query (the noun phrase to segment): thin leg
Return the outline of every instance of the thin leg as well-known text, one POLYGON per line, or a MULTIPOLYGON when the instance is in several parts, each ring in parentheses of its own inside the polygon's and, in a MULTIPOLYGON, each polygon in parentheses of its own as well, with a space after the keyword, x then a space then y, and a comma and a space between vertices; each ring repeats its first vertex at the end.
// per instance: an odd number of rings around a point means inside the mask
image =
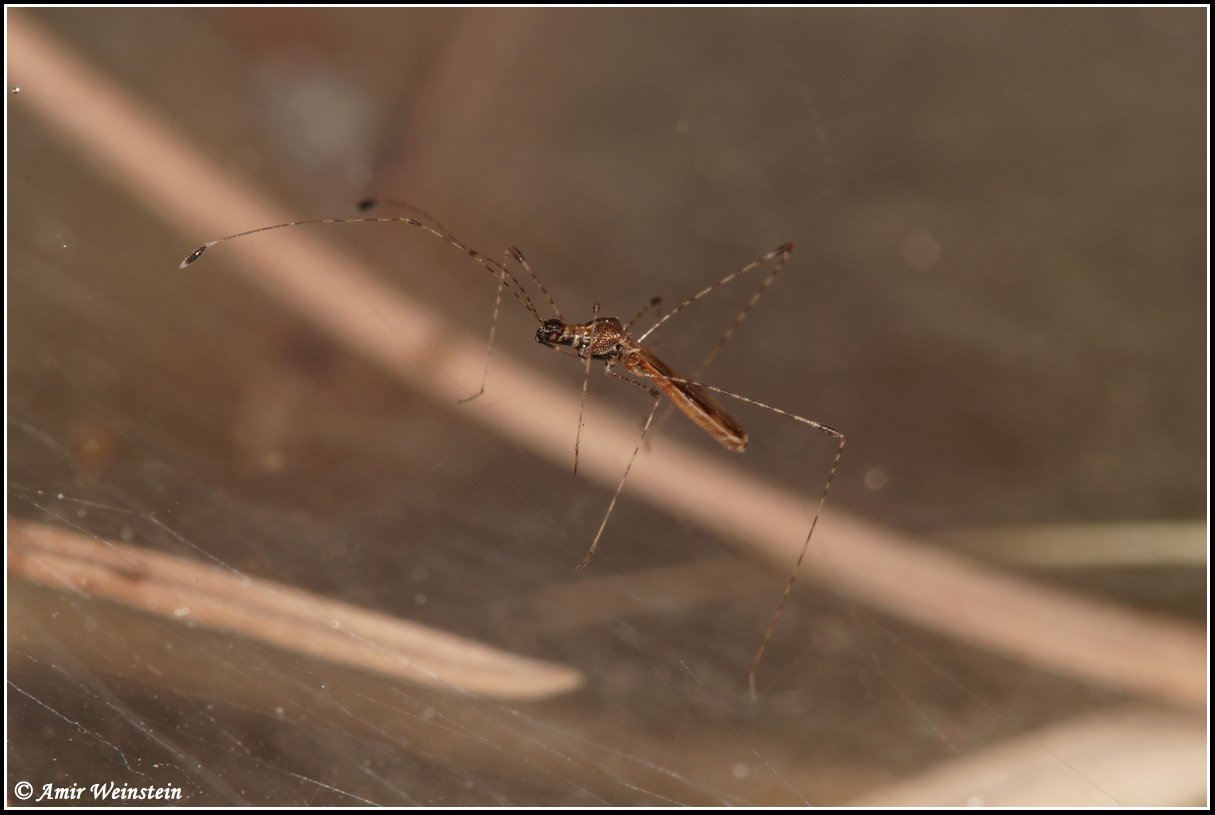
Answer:
MULTIPOLYGON (((472 400, 484 394, 486 387, 496 332, 496 325, 502 300, 502 296, 505 285, 505 281, 499 278, 491 323, 482 383, 479 390, 471 395, 457 401, 461 404, 472 400)), ((503 269, 511 253, 513 247, 508 247, 503 260, 503 269)))
MULTIPOLYGON (((753 268, 761 267, 768 259, 779 255, 779 261, 725 332, 722 337, 693 373, 692 377, 699 377, 730 339, 751 310, 773 282, 776 276, 781 270, 793 248, 794 244, 787 244, 774 252, 767 255, 735 274, 740 276, 753 268)), ((730 281, 732 277, 724 279, 723 284, 730 281)))
POLYGON ((580 441, 584 425, 584 413, 589 384, 591 363, 593 359, 591 352, 593 346, 596 323, 601 305, 595 303, 593 310, 593 317, 591 323, 591 330, 585 350, 585 357, 586 369, 584 378, 575 445, 574 474, 577 474, 580 446, 580 441))
POLYGON ((680 379, 674 379, 680 382, 697 386, 773 412, 824 433, 838 440, 839 445, 825 484, 807 535, 793 571, 786 585, 781 599, 760 645, 749 671, 748 680, 752 699, 757 698, 755 678, 757 668, 771 639, 806 553, 825 504, 829 490, 836 473, 846 441, 844 434, 829 426, 788 412, 749 398, 703 383, 680 379))
POLYGON ((839 444, 831 469, 808 533, 794 568, 786 585, 780 601, 756 654, 749 671, 748 680, 752 699, 758 699, 755 681, 756 670, 774 633, 777 623, 792 589, 795 580, 809 546, 810 541, 822 512, 832 480, 836 472, 846 441, 843 435, 826 426, 819 426, 820 429, 838 438, 839 444))
POLYGON ((731 326, 727 330, 726 334, 710 354, 709 359, 712 359, 737 328, 781 269, 794 248, 794 243, 788 243, 756 260, 739 270, 728 275, 712 285, 707 287, 679 304, 640 336, 635 339, 639 344, 662 325, 688 306, 707 295, 714 290, 729 283, 761 266, 774 258, 779 258, 777 265, 731 326))
MULTIPOLYGON (((660 296, 655 296, 640 312, 625 325, 626 332, 644 315, 652 308, 656 310, 656 320, 661 322, 663 318, 662 304, 664 299, 660 296)), ((655 427, 655 432, 661 427, 674 408, 670 404, 663 413, 655 427)), ((650 350, 656 350, 658 346, 657 337, 650 343, 650 350)), ((634 384, 640 384, 633 380, 615 375, 619 378, 634 384)), ((699 372, 695 375, 699 376, 699 372)))
MULTIPOLYGON (((506 284, 504 276, 499 278, 490 329, 482 383, 476 393, 458 400, 460 404, 474 400, 485 393, 496 332, 496 324, 501 306, 503 290, 506 284)), ((358 210, 365 212, 382 205, 403 209, 422 216, 436 230, 441 233, 450 234, 440 222, 426 211, 414 205, 391 198, 368 198, 358 203, 358 210)), ((515 247, 509 245, 504 252, 502 266, 504 270, 510 257, 514 256, 522 260, 515 247)), ((524 267, 531 273, 525 262, 524 267)))
POLYGON ((642 310, 624 325, 626 332, 647 312, 652 308, 657 309, 658 319, 661 320, 662 316, 661 308, 663 300, 661 297, 654 297, 642 310))
MULTIPOLYGON (((657 322, 637 340, 641 342, 682 309, 705 296, 718 288, 728 284, 763 265, 774 258, 779 258, 778 262, 709 353, 691 374, 692 379, 698 379, 730 339, 760 298, 770 286, 793 250, 795 244, 789 243, 761 257, 739 270, 729 275, 676 306, 673 310, 664 317, 660 314, 657 322)), ((664 424, 675 408, 670 405, 657 420, 659 428, 664 424)))
POLYGON ((592 557, 596 550, 600 539, 622 491, 625 482, 644 441, 657 409, 661 396, 658 391, 651 390, 650 393, 653 399, 652 405, 640 437, 627 466, 622 476, 599 528, 593 540, 592 544, 583 561, 577 568, 581 570, 585 567, 592 557))

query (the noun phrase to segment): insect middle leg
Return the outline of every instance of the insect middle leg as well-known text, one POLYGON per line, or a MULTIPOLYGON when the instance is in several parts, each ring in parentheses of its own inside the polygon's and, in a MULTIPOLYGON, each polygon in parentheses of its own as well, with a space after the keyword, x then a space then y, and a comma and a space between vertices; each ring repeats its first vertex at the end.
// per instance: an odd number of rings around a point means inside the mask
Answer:
POLYGON ((616 374, 611 368, 611 361, 605 361, 605 371, 608 375, 622 380, 646 390, 651 397, 652 403, 636 446, 622 475, 598 530, 584 559, 576 569, 581 570, 587 565, 597 549, 599 541, 621 493, 630 471, 637 456, 643 445, 652 423, 661 399, 660 392, 632 379, 616 374))

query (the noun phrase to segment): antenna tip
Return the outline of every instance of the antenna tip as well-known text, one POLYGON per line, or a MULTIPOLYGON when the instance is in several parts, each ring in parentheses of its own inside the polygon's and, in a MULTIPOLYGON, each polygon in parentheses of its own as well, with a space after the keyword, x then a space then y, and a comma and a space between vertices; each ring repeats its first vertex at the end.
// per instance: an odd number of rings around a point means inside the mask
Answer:
POLYGON ((205 244, 185 258, 179 265, 179 269, 184 269, 189 265, 198 260, 210 245, 211 244, 205 244))

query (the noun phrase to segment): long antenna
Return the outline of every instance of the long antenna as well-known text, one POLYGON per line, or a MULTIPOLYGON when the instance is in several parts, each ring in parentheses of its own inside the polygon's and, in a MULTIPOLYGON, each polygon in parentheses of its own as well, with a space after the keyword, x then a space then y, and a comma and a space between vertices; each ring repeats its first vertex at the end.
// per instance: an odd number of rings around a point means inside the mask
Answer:
MULTIPOLYGON (((503 265, 466 246, 449 233, 410 217, 376 217, 370 218, 335 219, 315 219, 287 222, 237 233, 207 242, 189 255, 178 266, 183 269, 195 262, 210 248, 221 243, 270 231, 300 226, 340 224, 390 223, 404 224, 424 230, 444 240, 482 265, 495 279, 509 290, 540 324, 544 322, 530 297, 515 276, 503 265)), ((516 248, 510 247, 509 251, 529 272, 535 281, 535 276, 516 248)), ((544 291, 551 304, 551 297, 544 291)))

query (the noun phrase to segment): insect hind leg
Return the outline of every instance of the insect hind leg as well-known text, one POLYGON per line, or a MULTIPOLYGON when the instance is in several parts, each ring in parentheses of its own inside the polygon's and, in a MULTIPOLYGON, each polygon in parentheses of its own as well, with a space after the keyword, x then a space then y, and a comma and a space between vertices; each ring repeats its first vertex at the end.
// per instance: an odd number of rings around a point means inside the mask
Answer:
POLYGON ((755 681, 756 672, 768 645, 771 640, 804 559, 825 506, 828 494, 839 465, 847 439, 842 432, 830 426, 789 412, 744 396, 707 384, 684 379, 675 379, 684 384, 697 386, 770 411, 830 436, 838 441, 838 447, 819 498, 811 524, 781 598, 758 649, 748 673, 748 683, 752 699, 758 698, 755 681))

